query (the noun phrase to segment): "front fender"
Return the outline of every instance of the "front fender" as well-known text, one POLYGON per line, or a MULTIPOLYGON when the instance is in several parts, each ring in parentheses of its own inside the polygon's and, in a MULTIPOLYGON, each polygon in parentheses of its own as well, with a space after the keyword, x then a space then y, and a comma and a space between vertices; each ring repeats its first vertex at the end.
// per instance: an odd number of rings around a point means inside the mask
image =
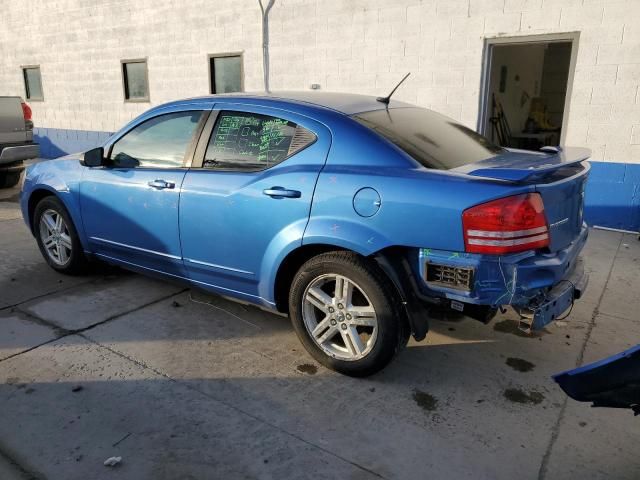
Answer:
POLYGON ((28 167, 25 176, 25 180, 20 199, 21 209, 25 223, 31 230, 32 220, 29 210, 29 203, 33 195, 43 191, 49 192, 61 200, 72 219, 82 245, 85 251, 88 247, 87 241, 83 226, 79 203, 79 185, 81 180, 83 169, 78 160, 77 156, 67 156, 59 159, 39 162, 28 167))

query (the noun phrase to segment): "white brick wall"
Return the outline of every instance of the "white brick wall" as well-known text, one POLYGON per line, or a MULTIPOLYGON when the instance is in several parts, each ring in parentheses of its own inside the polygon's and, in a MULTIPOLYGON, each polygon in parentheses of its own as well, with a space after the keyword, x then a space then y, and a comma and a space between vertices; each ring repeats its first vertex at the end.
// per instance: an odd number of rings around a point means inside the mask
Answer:
MULTIPOLYGON (((640 0, 277 0, 271 15, 271 84, 273 89, 307 89, 314 82, 326 90, 351 91, 378 95, 386 93, 409 70, 413 74, 397 94, 399 98, 441 111, 474 128, 477 124, 483 49, 485 38, 556 33, 579 32, 577 63, 571 94, 566 144, 591 146, 596 160, 640 163, 640 0)), ((259 90, 262 86, 260 11, 256 0, 92 0, 23 0, 4 3, 0 26, 0 95, 24 93, 20 65, 40 64, 45 101, 32 103, 37 126, 112 131, 150 106, 174 99, 208 93, 207 54, 243 51, 246 90, 259 90), (151 104, 123 102, 120 59, 148 57, 151 104)))

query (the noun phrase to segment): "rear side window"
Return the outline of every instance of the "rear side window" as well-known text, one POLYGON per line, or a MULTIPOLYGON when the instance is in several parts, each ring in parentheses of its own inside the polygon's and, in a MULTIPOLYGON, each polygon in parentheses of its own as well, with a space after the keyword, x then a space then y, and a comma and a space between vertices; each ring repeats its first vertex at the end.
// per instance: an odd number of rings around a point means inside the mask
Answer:
POLYGON ((312 132, 287 120, 270 116, 246 112, 228 111, 220 111, 206 151, 203 167, 230 170, 240 170, 253 171, 266 169, 276 165, 314 142, 316 138, 312 132))
POLYGON ((384 109, 357 114, 352 117, 362 124, 370 128, 400 148, 426 168, 445 170, 451 169, 490 158, 504 152, 502 148, 491 143, 487 138, 447 117, 430 110, 417 108, 402 108, 384 109))
POLYGON ((185 155, 191 142, 199 121, 202 115, 202 111, 188 111, 167 114, 154 117, 133 128, 113 145, 110 158, 114 166, 130 166, 164 168, 173 168, 182 167, 185 155))

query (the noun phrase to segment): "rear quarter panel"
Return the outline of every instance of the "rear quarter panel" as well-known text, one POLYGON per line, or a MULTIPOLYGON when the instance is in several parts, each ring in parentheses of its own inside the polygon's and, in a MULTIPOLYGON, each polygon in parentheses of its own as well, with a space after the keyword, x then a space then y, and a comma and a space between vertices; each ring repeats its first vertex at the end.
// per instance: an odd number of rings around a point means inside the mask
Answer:
POLYGON ((369 255, 390 246, 418 247, 457 251, 464 251, 461 214, 466 208, 504 196, 532 191, 533 186, 516 186, 511 184, 473 179, 457 173, 423 168, 396 147, 351 119, 344 117, 342 124, 333 126, 333 144, 325 167, 319 177, 313 201, 310 220, 303 239, 303 244, 326 243, 351 249, 363 255, 369 255), (374 188, 379 194, 382 203, 377 213, 370 217, 361 217, 354 209, 353 202, 355 193, 364 187, 374 188))

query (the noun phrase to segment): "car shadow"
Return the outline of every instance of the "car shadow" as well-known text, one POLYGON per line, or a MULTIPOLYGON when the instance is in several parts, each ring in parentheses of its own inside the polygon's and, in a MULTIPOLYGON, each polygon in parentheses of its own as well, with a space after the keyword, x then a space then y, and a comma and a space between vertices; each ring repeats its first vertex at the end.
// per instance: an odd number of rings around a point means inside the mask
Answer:
MULTIPOLYGON (((32 465, 52 478, 67 478, 60 469, 71 466, 80 478, 101 478, 97 469, 108 456, 121 456, 125 459, 118 478, 210 478, 212 472, 247 474, 257 468, 261 476, 306 478, 306 469, 323 478, 331 463, 366 466, 366 470, 382 477, 413 478, 428 465, 445 467, 453 477, 512 478, 518 470, 523 476, 536 473, 547 446, 546 435, 555 424, 564 396, 549 383, 548 373, 558 366, 544 351, 530 370, 514 370, 503 358, 511 350, 530 360, 540 341, 486 331, 486 335, 477 335, 474 323, 462 322, 451 332, 449 324, 433 324, 430 341, 422 344, 411 343, 387 369, 366 379, 349 378, 323 368, 305 353, 285 319, 248 306, 241 320, 232 316, 244 310, 224 299, 212 299, 212 305, 191 302, 186 291, 157 303, 0 363, 0 395, 4 403, 0 416, 0 437, 14 448, 27 453, 36 438, 48 439, 37 457, 28 458, 32 465), (283 464, 292 468, 286 475, 277 467, 283 464), (325 451, 331 452, 331 461, 321 460, 325 451), (462 337, 454 340, 447 333, 457 333, 462 337), (509 462, 504 462, 504 452, 509 451, 509 462)), ((600 457, 609 471, 628 475, 633 467, 600 457)), ((606 424, 596 412, 588 420, 607 429, 606 424)), ((344 473, 340 468, 328 477, 350 478, 354 472, 344 473)), ((355 478, 369 478, 357 468, 355 478)))
MULTIPOLYGON (((37 324, 42 333, 41 346, 34 349, 33 336, 0 337, 0 349, 31 350, 0 362, 0 438, 14 450, 31 453, 35 437, 47 439, 38 456, 28 455, 29 465, 53 478, 71 478, 63 468, 73 468, 77 478, 101 478, 102 461, 113 455, 123 455, 120 478, 208 478, 212 470, 227 478, 259 471, 261 476, 304 477, 306 472, 323 473, 340 457, 349 460, 325 476, 366 478, 361 469, 349 470, 354 462, 384 477, 412 477, 445 461, 449 477, 480 476, 491 478, 536 474, 547 446, 546 434, 554 426, 565 398, 549 376, 574 364, 586 333, 580 324, 540 336, 522 336, 514 327, 513 314, 500 315, 488 326, 466 318, 453 322, 433 321, 426 341, 410 344, 385 370, 365 379, 348 378, 322 367, 301 346, 287 318, 205 292, 178 286, 152 302, 137 298, 113 315, 100 311, 122 301, 121 294, 135 284, 141 293, 158 288, 158 283, 122 269, 98 264, 92 275, 11 312, 3 309, 2 316, 14 315, 27 325, 37 324), (80 302, 103 315, 77 332, 56 329, 54 318, 78 316, 80 302), (29 305, 45 305, 35 316, 29 305), (509 451, 509 462, 504 462, 504 452, 509 451), (283 473, 282 463, 293 469, 283 473)), ((44 276, 54 289, 66 277, 51 271, 31 246, 11 278, 0 278, 0 292, 25 287, 44 276)), ((627 477, 633 467, 601 458, 602 467, 627 477)), ((603 415, 589 412, 588 421, 607 432, 603 415)), ((28 235, 16 243, 34 242, 28 235)))

